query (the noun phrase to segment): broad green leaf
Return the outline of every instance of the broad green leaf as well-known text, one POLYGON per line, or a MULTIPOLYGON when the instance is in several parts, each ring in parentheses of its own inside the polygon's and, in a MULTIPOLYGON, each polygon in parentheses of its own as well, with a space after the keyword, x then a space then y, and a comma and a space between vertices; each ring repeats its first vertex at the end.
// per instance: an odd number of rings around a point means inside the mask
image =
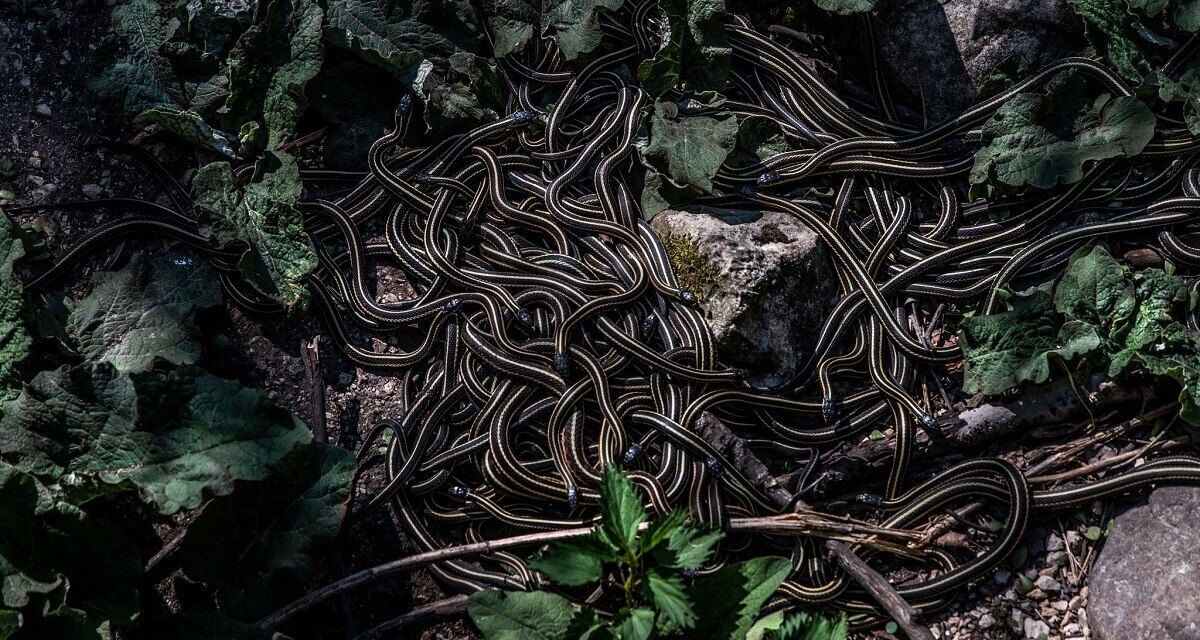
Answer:
POLYGON ((736 146, 727 159, 726 164, 732 167, 739 168, 750 166, 783 152, 789 151, 790 147, 779 123, 775 120, 761 116, 752 115, 740 119, 736 146))
POLYGON ((455 131, 468 129, 480 123, 496 119, 503 104, 494 62, 467 52, 459 51, 446 58, 427 61, 419 80, 415 85, 425 102, 424 119, 430 131, 455 131))
POLYGON ((322 62, 322 10, 315 0, 269 0, 259 19, 239 39, 229 55, 230 94, 226 106, 233 112, 255 117, 260 114, 267 133, 267 149, 276 149, 293 137, 296 123, 305 107, 303 98, 305 85, 317 74, 322 62))
POLYGON ((303 215, 298 208, 301 192, 298 165, 293 157, 285 153, 268 151, 259 165, 258 178, 240 190, 235 186, 231 166, 223 162, 209 164, 199 170, 192 182, 193 210, 203 234, 217 247, 227 249, 240 244, 249 248, 238 264, 242 275, 262 292, 289 308, 304 307, 307 301, 307 276, 317 266, 315 251, 303 225, 303 215))
POLYGON ((559 595, 547 592, 508 592, 492 590, 481 590, 470 595, 466 609, 472 621, 480 631, 484 640, 566 640, 579 611, 578 607, 559 595))
POLYGON ((1174 15, 1174 22, 1183 30, 1194 33, 1200 30, 1200 3, 1196 0, 1182 0, 1176 7, 1174 15))
POLYGON ((878 0, 814 0, 817 6, 821 9, 843 15, 862 13, 873 11, 878 0))
POLYGON ((22 626, 22 615, 16 611, 5 609, 0 609, 0 640, 7 640, 13 636, 22 626))
POLYGON ((1190 354, 1172 354, 1164 356, 1140 355, 1139 360, 1147 371, 1155 375, 1174 378, 1180 385, 1179 401, 1181 406, 1180 417, 1192 426, 1200 426, 1200 357, 1194 352, 1190 354))
POLYGON ((690 628, 695 624, 696 616, 691 600, 684 591, 683 582, 676 576, 666 575, 660 570, 651 570, 647 572, 645 585, 651 601, 657 609, 668 617, 674 624, 686 629, 690 628))
POLYGON ((778 628, 768 632, 763 636, 764 640, 845 640, 849 634, 847 618, 843 615, 836 617, 828 617, 803 611, 793 611, 778 628))
POLYGON ((23 473, 13 466, 0 462, 0 604, 9 608, 21 608, 29 604, 31 595, 50 593, 62 584, 63 578, 55 566, 46 559, 36 532, 40 533, 46 525, 46 514, 54 508, 54 502, 47 490, 30 475, 23 473))
POLYGON ((657 546, 652 554, 661 565, 676 569, 697 569, 707 562, 715 552, 717 543, 724 537, 724 533, 717 529, 708 529, 686 524, 673 530, 667 535, 666 544, 657 546))
POLYGON ((633 552, 637 550, 638 529, 647 516, 641 497, 637 492, 632 482, 613 464, 605 468, 600 487, 600 506, 601 521, 599 526, 610 540, 618 545, 623 552, 633 552))
POLYGON ((120 371, 146 371, 159 359, 175 364, 194 364, 200 356, 199 331, 193 322, 196 311, 221 304, 220 285, 214 270, 204 261, 183 253, 171 253, 148 259, 141 255, 135 256, 126 267, 116 272, 99 272, 92 277, 92 292, 75 306, 68 317, 68 330, 78 341, 80 353, 89 359, 110 362, 120 371))
POLYGON ((214 152, 229 158, 235 158, 237 154, 235 147, 238 143, 235 136, 212 127, 206 123, 201 115, 194 111, 165 106, 157 106, 144 111, 133 120, 133 124, 139 126, 154 124, 191 145, 214 152))
POLYGON ((181 9, 185 16, 183 21, 187 29, 189 39, 200 44, 205 52, 213 56, 221 57, 228 53, 236 40, 250 25, 254 5, 248 2, 221 2, 209 0, 188 0, 181 9))
POLYGON ((649 141, 641 151, 642 160, 649 170, 642 196, 643 215, 649 218, 666 208, 706 194, 716 194, 712 179, 735 147, 739 128, 736 116, 730 116, 720 120, 705 116, 680 116, 676 104, 665 102, 657 102, 650 120, 649 141))
POLYGON ((1194 353, 1195 347, 1181 322, 1185 317, 1189 294, 1181 277, 1168 275, 1162 269, 1150 268, 1136 272, 1133 277, 1137 301, 1136 317, 1124 340, 1123 348, 1112 356, 1108 375, 1115 375, 1122 370, 1139 354, 1158 355, 1171 352, 1194 353))
POLYGON ((512 53, 522 51, 535 32, 535 25, 539 19, 538 11, 541 5, 525 0, 483 0, 481 5, 494 41, 494 56, 501 59, 512 53))
POLYGON ((1137 303, 1133 288, 1126 278, 1124 267, 1112 257, 1104 247, 1098 245, 1081 249, 1071 256, 1066 270, 1054 288, 1054 304, 1057 310, 1071 319, 1091 326, 1099 337, 1110 343, 1120 340, 1132 323, 1136 311, 1137 303))
MULTIPOLYGON (((1000 393, 1027 381, 1037 384, 1044 382, 1049 378, 1050 369, 1048 354, 1061 347, 1058 317, 1052 305, 1050 293, 1036 288, 1032 293, 1015 297, 1012 310, 998 314, 963 318, 960 327, 960 341, 965 363, 963 389, 968 393, 981 392, 988 395, 1000 393)), ((1090 334, 1087 327, 1073 327, 1071 336, 1077 342, 1067 347, 1072 353, 1090 344, 1090 334), (1081 340, 1088 340, 1087 344, 1079 345, 1081 340)))
POLYGON ((655 519, 654 519, 639 537, 639 548, 643 554, 650 552, 686 521, 688 513, 680 509, 675 509, 655 519))
POLYGON ((1148 16, 1152 17, 1157 15, 1169 4, 1168 0, 1126 0, 1126 2, 1132 9, 1139 9, 1148 16))
POLYGON ((1113 97, 1107 93, 1090 102, 1084 95, 1081 80, 1073 74, 1059 76, 1048 85, 1046 94, 1022 93, 1011 98, 983 127, 983 147, 976 155, 970 178, 973 183, 995 181, 1012 186, 1029 185, 1040 188, 1050 188, 1060 183, 1069 184, 1079 181, 1087 163, 1115 157, 1131 157, 1139 154, 1154 135, 1156 117, 1137 97, 1129 96, 1113 97))
POLYGON ((29 303, 14 273, 14 263, 25 255, 23 234, 19 227, 0 210, 0 402, 11 400, 19 394, 22 379, 17 368, 26 358, 32 345, 29 323, 30 317, 29 303))
POLYGON ((269 465, 283 457, 294 445, 310 440, 308 429, 298 419, 269 402, 261 392, 241 387, 237 382, 218 378, 193 367, 180 367, 166 376, 153 372, 123 375, 106 363, 91 363, 41 373, 24 389, 20 397, 5 406, 0 422, 0 457, 42 477, 55 478, 62 473, 95 478, 112 485, 128 481, 140 489, 144 499, 164 514, 198 506, 205 494, 222 495, 232 492, 234 480, 257 480, 266 476, 269 465))
POLYGON ((622 7, 624 0, 550 0, 546 6, 547 12, 546 26, 549 34, 554 40, 563 56, 567 60, 573 60, 596 49, 602 43, 603 35, 600 27, 598 13, 605 10, 614 11, 622 7))
POLYGON ((235 620, 254 621, 303 594, 318 569, 317 552, 337 535, 346 511, 355 459, 351 452, 335 446, 313 443, 295 447, 287 456, 273 465, 266 480, 239 483, 236 492, 212 500, 189 528, 178 554, 185 575, 217 588, 221 610, 235 620))
POLYGON ((598 581, 601 576, 601 561, 587 543, 570 540, 566 540, 556 544, 547 552, 529 562, 529 567, 543 573, 553 582, 567 586, 580 586, 598 581))
POLYGON ((127 119, 132 119, 149 108, 160 106, 178 106, 183 104, 183 97, 170 62, 161 54, 160 49, 174 35, 179 26, 178 21, 165 15, 156 0, 132 0, 113 9, 112 16, 113 32, 119 41, 113 60, 91 84, 91 88, 127 119))
POLYGON ((476 52, 482 39, 478 15, 466 0, 437 0, 421 3, 396 3, 385 0, 327 0, 325 4, 326 18, 324 33, 327 40, 391 71, 398 79, 407 84, 416 81, 420 64, 427 59, 445 58, 460 50, 476 52))
POLYGON ((1200 134, 1200 66, 1194 65, 1187 68, 1176 80, 1169 77, 1160 70, 1156 70, 1149 79, 1150 85, 1158 85, 1158 97, 1165 102, 1169 102, 1180 98, 1183 102, 1183 119, 1188 130, 1194 134, 1200 134))
POLYGON ((367 152, 372 143, 392 128, 394 121, 395 102, 401 94, 401 87, 391 75, 382 70, 358 61, 347 61, 332 66, 326 65, 321 72, 307 87, 309 107, 332 125, 323 145, 324 160, 327 166, 346 169, 365 169, 367 152))
POLYGON ((642 61, 638 69, 638 77, 646 91, 655 99, 682 82, 682 88, 691 91, 723 90, 728 72, 731 49, 726 38, 722 21, 725 14, 724 0, 659 0, 659 7, 667 19, 668 28, 664 34, 665 39, 654 58, 642 61))
POLYGON ((1129 6, 1125 0, 1071 0, 1071 6, 1084 22, 1086 35, 1095 48, 1124 76, 1132 80, 1141 80, 1141 69, 1147 65, 1135 42, 1134 17, 1129 11, 1129 6))
POLYGON ((762 606, 791 572, 791 564, 786 558, 765 556, 727 565, 715 572, 699 579, 689 591, 698 617, 694 631, 694 638, 744 638, 758 616, 762 606))
POLYGON ((631 610, 623 610, 614 617, 611 628, 614 637, 620 640, 648 640, 654 632, 655 613, 652 609, 639 607, 631 610))

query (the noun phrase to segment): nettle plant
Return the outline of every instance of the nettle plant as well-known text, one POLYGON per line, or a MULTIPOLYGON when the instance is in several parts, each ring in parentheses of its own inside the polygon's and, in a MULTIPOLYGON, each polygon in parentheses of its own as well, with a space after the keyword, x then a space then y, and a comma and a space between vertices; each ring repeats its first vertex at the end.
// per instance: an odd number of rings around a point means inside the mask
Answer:
POLYGON ((600 488, 600 519, 590 535, 559 542, 530 562, 530 566, 558 585, 570 588, 601 587, 602 598, 592 606, 579 604, 560 594, 543 591, 525 592, 486 590, 471 594, 467 612, 486 640, 581 639, 647 640, 653 638, 690 638, 788 640, 843 640, 847 634, 846 618, 831 619, 799 612, 788 615, 782 611, 760 618, 761 608, 792 570, 789 560, 774 555, 730 563, 700 576, 700 568, 710 561, 724 532, 689 522, 686 511, 675 510, 652 520, 631 481, 615 465, 605 469, 600 488))

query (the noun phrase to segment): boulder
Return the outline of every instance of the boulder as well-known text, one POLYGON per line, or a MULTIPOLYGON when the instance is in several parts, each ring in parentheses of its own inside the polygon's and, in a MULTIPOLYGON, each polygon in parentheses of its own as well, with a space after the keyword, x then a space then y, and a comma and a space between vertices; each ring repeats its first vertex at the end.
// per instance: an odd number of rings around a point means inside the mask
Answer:
POLYGON ((1131 508, 1116 518, 1113 531, 1105 543, 1089 576, 1088 622, 1096 640, 1125 640, 1142 638, 1160 640, 1200 640, 1200 541, 1200 487, 1164 487, 1153 491, 1146 504, 1131 508))
POLYGON ((1081 53, 1085 46, 1080 21, 1067 0, 902 0, 880 4, 874 21, 883 64, 887 67, 889 79, 900 84, 913 97, 924 96, 928 121, 932 125, 957 115, 974 103, 977 92, 1005 60, 1023 60, 1033 70, 1060 57, 1081 53))
POLYGON ((752 385, 770 386, 786 381, 805 361, 823 321, 838 293, 835 277, 826 248, 814 232, 791 216, 781 213, 693 207, 685 211, 667 210, 657 215, 650 224, 663 241, 681 286, 697 295, 717 342, 722 363, 747 370, 752 385))

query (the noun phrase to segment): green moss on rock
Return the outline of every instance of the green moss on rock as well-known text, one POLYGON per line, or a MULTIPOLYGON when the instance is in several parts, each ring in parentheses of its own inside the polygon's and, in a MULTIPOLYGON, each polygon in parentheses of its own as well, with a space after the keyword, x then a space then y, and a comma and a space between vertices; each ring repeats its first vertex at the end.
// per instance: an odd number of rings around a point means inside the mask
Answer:
POLYGON ((710 287, 715 286, 720 273, 719 269, 702 253, 696 240, 687 236, 668 232, 660 237, 680 286, 696 295, 701 302, 705 300, 710 287))

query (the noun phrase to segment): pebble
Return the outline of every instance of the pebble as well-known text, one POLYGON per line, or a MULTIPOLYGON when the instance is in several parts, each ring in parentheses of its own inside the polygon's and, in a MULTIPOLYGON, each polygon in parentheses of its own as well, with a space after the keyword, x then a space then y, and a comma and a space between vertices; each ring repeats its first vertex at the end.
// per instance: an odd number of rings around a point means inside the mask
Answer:
POLYGON ((1036 579, 1035 586, 1045 592, 1050 593, 1056 593, 1062 590, 1061 584, 1049 575, 1042 575, 1036 579))
POLYGON ((984 629, 988 629, 996 625, 996 621, 994 617, 988 613, 984 613, 980 618, 977 624, 979 628, 984 629))
POLYGON ((1064 600, 1059 600, 1050 603, 1051 608, 1059 612, 1064 612, 1068 610, 1068 602, 1064 600))
POLYGON ((1049 626, 1043 621, 1030 618, 1024 621, 1024 628, 1025 637, 1031 639, 1035 639, 1044 634, 1048 637, 1050 630, 1049 626))
POLYGON ((1022 629, 1026 619, 1025 613, 1015 609, 1010 613, 1010 618, 1012 622, 1012 626, 1016 629, 1022 629))
POLYGON ((1065 542, 1056 534, 1052 533, 1046 538, 1045 545, 1046 552, 1051 552, 1062 551, 1065 547, 1065 542))
POLYGON ((1010 572, 1003 570, 998 570, 994 575, 994 581, 999 584, 1005 584, 1010 580, 1011 576, 1010 572))
POLYGON ((1056 551, 1046 554, 1046 562, 1054 567, 1061 567, 1067 564, 1069 556, 1065 551, 1056 551))
POLYGON ((1077 548, 1083 537, 1076 531, 1070 530, 1065 532, 1065 542, 1067 546, 1073 549, 1077 548))
POLYGON ((339 374, 338 379, 340 385, 343 386, 349 385, 353 379, 353 375, 347 372, 343 372, 339 374))
POLYGON ((40 115, 48 117, 52 116, 52 112, 51 108, 48 104, 44 103, 39 103, 36 108, 36 112, 40 115))
POLYGON ((85 196, 91 199, 97 198, 103 193, 103 189, 100 185, 94 184, 86 184, 81 187, 81 190, 85 196))
POLYGON ((1081 634, 1080 624, 1074 622, 1064 625, 1061 629, 1062 633, 1068 636, 1073 636, 1081 634))

